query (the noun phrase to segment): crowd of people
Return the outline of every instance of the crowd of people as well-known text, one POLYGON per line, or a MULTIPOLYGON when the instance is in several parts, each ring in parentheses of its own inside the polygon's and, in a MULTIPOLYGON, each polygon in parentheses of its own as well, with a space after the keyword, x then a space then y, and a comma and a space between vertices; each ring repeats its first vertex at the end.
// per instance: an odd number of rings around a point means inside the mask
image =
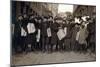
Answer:
POLYGON ((95 52, 95 45, 96 47, 95 41, 95 39, 96 35, 95 37, 96 32, 95 29, 95 25, 96 23, 95 18, 90 18, 92 17, 87 18, 85 22, 81 17, 76 17, 81 19, 79 21, 81 22, 79 23, 75 22, 75 17, 74 17, 70 19, 59 17, 54 17, 50 15, 46 16, 40 16, 35 14, 31 14, 29 15, 25 13, 26 14, 23 14, 19 15, 16 21, 15 23, 14 21, 14 34, 12 36, 12 46, 13 52, 17 53, 21 52, 25 52, 27 53, 31 51, 35 52, 36 51, 47 52, 62 51, 60 52, 65 51, 72 51, 87 52, 89 49, 91 52, 95 52))

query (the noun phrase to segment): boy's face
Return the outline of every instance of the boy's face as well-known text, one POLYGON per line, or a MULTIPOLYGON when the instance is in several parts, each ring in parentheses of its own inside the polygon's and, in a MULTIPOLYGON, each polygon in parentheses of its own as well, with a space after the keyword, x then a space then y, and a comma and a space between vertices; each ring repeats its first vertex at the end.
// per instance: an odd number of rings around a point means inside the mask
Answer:
POLYGON ((75 23, 74 19, 71 23, 75 23))
POLYGON ((75 26, 76 27, 78 27, 77 23, 75 26))
POLYGON ((85 25, 85 22, 83 22, 82 25, 85 25))
POLYGON ((32 19, 35 17, 33 16, 29 17, 32 19))
POLYGON ((81 30, 80 29, 79 25, 77 31, 81 30))
POLYGON ((89 20, 89 23, 92 23, 92 20, 89 20))
POLYGON ((26 16, 28 15, 24 14, 24 18, 28 17, 26 16))
POLYGON ((43 21, 46 22, 47 20, 45 17, 43 21))
POLYGON ((65 22, 68 24, 71 22, 67 21, 65 22))
POLYGON ((62 20, 57 20, 56 19, 57 23, 62 23, 62 20))
POLYGON ((50 21, 54 20, 50 17, 49 20, 50 21))
POLYGON ((67 22, 63 21, 63 25, 64 24, 67 22))
POLYGON ((41 19, 39 19, 38 22, 41 23, 41 19))
POLYGON ((21 20, 24 18, 21 16, 19 16, 18 19, 21 20))
POLYGON ((83 30, 84 26, 84 25, 82 25, 81 27, 83 30))

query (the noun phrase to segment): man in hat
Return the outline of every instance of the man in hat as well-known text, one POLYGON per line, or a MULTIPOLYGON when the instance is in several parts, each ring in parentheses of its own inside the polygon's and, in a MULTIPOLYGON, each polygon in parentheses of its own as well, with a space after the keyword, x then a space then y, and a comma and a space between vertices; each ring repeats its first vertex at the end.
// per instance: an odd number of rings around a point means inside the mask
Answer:
POLYGON ((41 17, 37 17, 37 23, 36 27, 37 31, 36 38, 36 44, 37 48, 36 46, 37 50, 42 50, 42 42, 41 33, 41 29, 42 25, 41 27, 42 22, 42 18, 41 17))
POLYGON ((47 42, 48 44, 47 40, 48 42, 47 30, 48 26, 47 21, 48 17, 46 16, 43 17, 43 22, 41 24, 42 28, 41 26, 41 30, 42 42, 42 50, 44 53, 47 49, 47 42))
POLYGON ((63 27, 63 19, 60 17, 58 17, 56 21, 57 21, 58 25, 59 23, 57 35, 59 40, 58 41, 58 45, 57 46, 60 51, 64 50, 63 49, 64 41, 65 35, 63 27))
POLYGON ((34 16, 35 15, 31 15, 29 19, 29 21, 27 25, 28 34, 27 37, 27 42, 29 46, 31 49, 31 51, 35 51, 36 43, 36 22, 34 16))
POLYGON ((47 31, 48 41, 47 45, 47 49, 49 52, 52 51, 52 47, 51 42, 52 34, 51 29, 53 22, 53 18, 54 17, 50 16, 48 18, 47 25, 48 23, 47 31))
POLYGON ((18 53, 19 51, 20 48, 21 50, 21 23, 23 22, 23 18, 22 15, 19 15, 17 19, 17 22, 15 22, 14 33, 14 46, 13 46, 15 50, 15 53, 18 53))
POLYGON ((90 49, 92 53, 93 51, 95 54, 95 50, 96 44, 95 45, 96 39, 96 28, 95 30, 96 26, 95 21, 96 23, 95 18, 93 19, 89 18, 89 19, 86 20, 90 23, 87 25, 87 29, 89 33, 88 34, 87 40, 88 44, 88 49, 90 49))
POLYGON ((25 12, 23 15, 23 21, 21 25, 21 42, 22 52, 25 51, 27 51, 28 48, 27 43, 27 32, 28 34, 27 26, 29 19, 28 20, 28 16, 25 12))
POLYGON ((58 50, 58 45, 57 47, 58 41, 57 33, 58 31, 58 27, 59 25, 56 20, 57 20, 56 16, 54 19, 54 21, 52 21, 51 26, 51 35, 52 33, 51 40, 51 48, 50 46, 51 53, 54 49, 54 46, 56 46, 56 50, 58 50))

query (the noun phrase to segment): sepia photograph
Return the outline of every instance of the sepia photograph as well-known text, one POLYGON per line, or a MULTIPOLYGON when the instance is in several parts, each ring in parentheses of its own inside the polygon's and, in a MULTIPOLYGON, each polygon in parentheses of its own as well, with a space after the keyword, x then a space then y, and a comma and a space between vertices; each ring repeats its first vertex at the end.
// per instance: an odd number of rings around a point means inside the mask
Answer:
POLYGON ((96 60, 96 6, 90 5, 71 4, 65 3, 52 3, 44 2, 26 1, 11 1, 11 43, 11 65, 14 66, 20 66, 35 65, 52 64, 67 63, 92 62, 90 61, 95 62, 96 60))

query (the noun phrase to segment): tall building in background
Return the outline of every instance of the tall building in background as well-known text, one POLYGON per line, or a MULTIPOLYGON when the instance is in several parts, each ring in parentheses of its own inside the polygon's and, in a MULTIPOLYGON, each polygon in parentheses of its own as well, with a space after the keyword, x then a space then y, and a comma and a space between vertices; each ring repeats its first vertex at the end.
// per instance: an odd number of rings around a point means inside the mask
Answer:
POLYGON ((54 17, 58 14, 58 4, 54 4, 50 3, 52 4, 47 4, 47 8, 51 13, 54 17))
POLYGON ((33 4, 33 1, 30 5, 31 8, 40 15, 51 15, 56 16, 58 11, 58 5, 56 4, 48 3, 50 4, 45 3, 41 3, 37 2, 39 3, 35 2, 33 4))
POLYGON ((12 3, 13 7, 12 8, 12 13, 14 14, 11 14, 15 17, 13 17, 15 22, 15 20, 16 20, 19 15, 26 13, 28 13, 28 12, 30 8, 30 3, 28 2, 24 3, 26 2, 21 2, 13 1, 12 3))
POLYGON ((96 14, 96 7, 94 6, 89 6, 85 5, 87 6, 83 5, 85 6, 79 5, 74 5, 74 10, 73 15, 76 16, 82 16, 87 15, 91 17, 95 14, 96 14))
POLYGON ((15 19, 20 15, 25 13, 29 13, 29 9, 31 9, 35 12, 40 15, 45 15, 43 16, 51 15, 55 17, 58 13, 58 4, 54 4, 50 3, 48 5, 48 3, 34 2, 22 2, 14 1, 12 3, 13 7, 12 11, 14 17, 15 16, 13 20, 17 20, 15 19))

